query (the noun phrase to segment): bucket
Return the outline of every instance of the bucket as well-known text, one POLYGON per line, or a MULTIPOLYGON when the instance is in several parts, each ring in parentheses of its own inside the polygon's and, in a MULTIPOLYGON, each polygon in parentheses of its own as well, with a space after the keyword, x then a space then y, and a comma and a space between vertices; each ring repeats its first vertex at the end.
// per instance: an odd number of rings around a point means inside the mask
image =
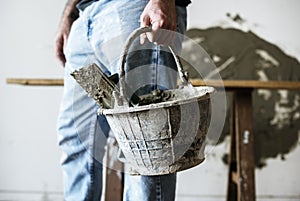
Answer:
POLYGON ((179 60, 170 46, 169 48, 175 60, 181 82, 181 88, 162 91, 159 96, 163 97, 160 102, 134 106, 129 106, 125 91, 125 83, 124 78, 125 72, 124 68, 128 51, 133 39, 143 33, 151 31, 151 28, 139 28, 131 34, 126 44, 120 69, 120 88, 119 93, 114 93, 115 105, 113 109, 105 109, 102 111, 106 118, 115 136, 119 146, 131 168, 137 173, 143 175, 160 175, 173 173, 187 169, 198 165, 204 161, 205 138, 208 129, 210 112, 210 95, 214 92, 214 88, 210 87, 193 87, 184 73, 179 60))

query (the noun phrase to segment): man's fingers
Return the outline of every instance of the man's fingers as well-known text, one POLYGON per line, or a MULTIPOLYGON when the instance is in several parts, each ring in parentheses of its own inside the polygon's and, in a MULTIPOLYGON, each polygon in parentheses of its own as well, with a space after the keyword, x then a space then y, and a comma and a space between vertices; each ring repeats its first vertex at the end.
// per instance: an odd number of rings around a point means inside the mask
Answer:
POLYGON ((167 46, 172 45, 176 37, 176 33, 174 31, 163 29, 158 29, 158 30, 150 32, 147 32, 146 34, 149 41, 159 45, 165 45, 167 46))
POLYGON ((142 33, 144 34, 141 34, 140 39, 140 44, 144 44, 147 38, 147 37, 146 33, 142 33))
MULTIPOLYGON (((142 27, 146 27, 151 25, 150 23, 150 19, 149 15, 142 15, 140 21, 141 28, 142 27)), ((141 34, 140 39, 140 43, 143 44, 145 43, 147 36, 146 34, 141 34)))
POLYGON ((147 32, 146 35, 149 41, 152 42, 156 42, 157 40, 158 37, 159 39, 159 23, 160 22, 156 21, 151 23, 151 27, 152 31, 151 32, 147 32))
POLYGON ((56 56, 63 67, 64 67, 65 63, 66 63, 66 59, 64 54, 61 52, 60 52, 56 54, 56 56))
POLYGON ((63 49, 64 49, 64 41, 63 37, 61 37, 57 39, 55 45, 56 43, 55 52, 56 58, 58 59, 62 66, 64 66, 66 61, 66 60, 63 49))
POLYGON ((161 23, 163 23, 159 20, 157 21, 152 21, 151 25, 152 27, 153 32, 157 32, 155 31, 159 30, 160 26, 161 28, 161 23))
POLYGON ((172 31, 175 31, 176 25, 172 23, 166 21, 160 17, 160 18, 156 16, 153 18, 150 17, 150 15, 143 15, 142 14, 140 22, 142 28, 143 27, 151 26, 152 30, 152 32, 148 32, 145 34, 141 34, 140 39, 140 44, 144 44, 147 39, 151 42, 161 45, 169 45, 173 42, 174 38, 174 33, 173 35, 172 31))

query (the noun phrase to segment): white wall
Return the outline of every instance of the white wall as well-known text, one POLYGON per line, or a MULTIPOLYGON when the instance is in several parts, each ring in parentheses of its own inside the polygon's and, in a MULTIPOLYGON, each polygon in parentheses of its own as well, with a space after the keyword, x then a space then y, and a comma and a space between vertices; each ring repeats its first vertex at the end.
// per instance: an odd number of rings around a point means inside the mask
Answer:
POLYGON ((55 34, 64 4, 64 1, 39 1, 33 0, 25 1, 7 0, 2 0, 0 10, 0 23, 1 27, 0 48, 0 91, 1 95, 0 114, 0 157, 1 161, 0 170, 0 200, 39 200, 47 198, 47 193, 55 196, 59 195, 61 197, 62 186, 61 173, 59 165, 60 154, 57 148, 56 137, 56 119, 58 112, 59 104, 62 92, 62 87, 26 87, 6 84, 5 79, 9 77, 36 77, 47 78, 62 77, 63 70, 59 67, 54 57, 53 44, 55 34))
POLYGON ((279 0, 261 0, 263 1, 255 0, 253 1, 241 0, 221 1, 217 0, 194 0, 192 5, 189 8, 189 22, 188 27, 191 28, 197 27, 198 28, 205 28, 213 26, 233 27, 245 30, 250 30, 272 43, 273 43, 281 47, 289 54, 300 58, 300 42, 299 38, 300 32, 300 28, 298 25, 299 14, 300 2, 296 0, 285 1, 279 0), (226 16, 227 13, 233 14, 240 14, 246 21, 245 25, 241 26, 235 23, 230 22, 226 16))
MULTIPOLYGON (((62 70, 54 58, 53 49, 53 41, 62 10, 65 2, 56 0, 47 1, 28 0, 30 1, 2 0, 0 10, 0 23, 1 27, 0 48, 0 133, 0 200, 61 200, 62 185, 61 174, 59 164, 60 154, 56 142, 56 120, 62 91, 62 87, 28 87, 6 84, 5 79, 9 77, 62 78, 62 70)), ((267 40, 280 46, 289 54, 295 56, 300 60, 300 29, 298 25, 300 2, 296 0, 284 1, 280 0, 246 1, 194 0, 189 9, 189 27, 205 28, 214 25, 226 24, 230 26, 238 26, 228 21, 226 15, 227 11, 233 14, 240 13, 247 21, 247 26, 238 28, 247 29, 248 26, 256 33, 267 40)), ((228 139, 225 142, 215 148, 213 153, 208 156, 206 161, 202 165, 179 174, 178 189, 178 201, 194 201, 198 200, 213 201, 225 200, 227 168, 220 160, 223 153, 228 151, 228 139)), ((299 147, 287 155, 285 162, 278 158, 269 159, 267 167, 256 171, 256 185, 259 200, 263 201, 272 200, 300 200, 300 178, 298 172, 300 168, 300 151, 299 147)))

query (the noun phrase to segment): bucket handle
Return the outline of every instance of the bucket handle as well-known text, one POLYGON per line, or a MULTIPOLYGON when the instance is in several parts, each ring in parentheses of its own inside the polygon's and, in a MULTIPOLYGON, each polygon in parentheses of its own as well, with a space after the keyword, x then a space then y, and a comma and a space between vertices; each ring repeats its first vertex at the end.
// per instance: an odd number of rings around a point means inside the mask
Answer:
MULTIPOLYGON (((135 39, 144 33, 151 32, 153 28, 149 27, 140 27, 132 32, 129 36, 125 44, 124 50, 122 56, 122 62, 120 68, 120 73, 119 77, 120 83, 120 96, 123 100, 123 105, 126 103, 128 106, 128 102, 125 96, 126 96, 125 91, 125 68, 126 58, 128 54, 129 49, 135 39)), ((182 87, 191 87, 192 89, 192 86, 188 79, 188 75, 185 72, 182 67, 182 65, 178 57, 173 50, 171 46, 168 46, 169 49, 174 58, 177 68, 179 75, 181 81, 182 87)))

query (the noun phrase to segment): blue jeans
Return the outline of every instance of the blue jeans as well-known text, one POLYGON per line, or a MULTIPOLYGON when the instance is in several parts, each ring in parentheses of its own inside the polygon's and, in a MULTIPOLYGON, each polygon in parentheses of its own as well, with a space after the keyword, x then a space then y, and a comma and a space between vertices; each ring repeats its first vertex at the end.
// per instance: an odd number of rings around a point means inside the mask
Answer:
MULTIPOLYGON (((106 143, 110 130, 109 126, 104 116, 97 114, 98 106, 76 82, 69 74, 75 70, 92 63, 96 63, 103 71, 109 75, 118 72, 118 63, 125 40, 132 31, 140 26, 139 18, 148 0, 102 0, 94 3, 80 13, 80 17, 73 24, 65 51, 67 62, 65 67, 64 84, 64 90, 58 122, 58 143, 63 153, 61 161, 63 173, 65 201, 100 201, 102 192, 102 173, 103 165, 102 161, 106 143)), ((175 200, 176 174, 157 176, 131 176, 125 173, 124 200, 150 201, 157 200, 175 200)), ((171 57, 169 54, 161 56, 160 51, 156 46, 150 54, 152 64, 145 75, 146 77, 135 80, 139 82, 147 80, 147 85, 151 82, 151 86, 158 85, 167 88, 174 86, 174 75, 168 75, 168 70, 159 69, 160 64, 167 65, 171 57)), ((185 31, 186 23, 186 8, 181 7, 177 7, 178 22, 178 31, 182 33, 185 31)), ((140 54, 141 58, 147 58, 140 54)), ((142 90, 146 93, 145 89, 142 90)))

